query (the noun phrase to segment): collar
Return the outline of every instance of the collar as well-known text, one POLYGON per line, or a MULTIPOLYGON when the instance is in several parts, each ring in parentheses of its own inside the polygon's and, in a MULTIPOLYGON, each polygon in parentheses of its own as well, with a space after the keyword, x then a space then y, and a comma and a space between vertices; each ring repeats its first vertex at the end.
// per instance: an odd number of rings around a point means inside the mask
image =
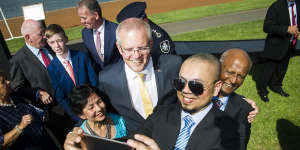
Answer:
POLYGON ((287 0, 287 3, 290 8, 293 3, 295 5, 296 4, 294 0, 294 2, 289 2, 291 1, 287 0))
MULTIPOLYGON (((33 47, 26 43, 25 42, 26 45, 32 53, 36 56, 38 56, 40 52, 38 48, 33 47)), ((42 47, 42 49, 43 49, 43 48, 42 47)))
POLYGON ((97 31, 101 33, 103 33, 105 26, 105 19, 103 19, 103 23, 102 24, 97 30, 95 29, 93 29, 93 32, 96 33, 97 31))
POLYGON ((217 98, 222 102, 225 107, 228 102, 229 98, 231 94, 224 97, 220 98, 217 98))
POLYGON ((145 68, 140 72, 134 72, 125 62, 125 73, 126 71, 129 79, 133 79, 137 78, 138 74, 138 73, 142 73, 146 75, 145 78, 145 80, 150 79, 151 79, 152 71, 154 71, 153 69, 153 65, 152 56, 151 58, 150 56, 149 61, 145 68))
POLYGON ((64 61, 67 60, 70 62, 72 61, 71 58, 69 49, 67 49, 67 53, 68 53, 66 58, 61 58, 63 57, 57 56, 57 57, 62 64, 63 64, 64 61))
POLYGON ((183 110, 181 112, 181 119, 182 121, 184 117, 188 115, 190 115, 195 123, 195 125, 199 124, 203 119, 206 115, 211 109, 213 105, 213 104, 211 101, 210 103, 207 107, 200 111, 192 115, 189 113, 183 110))

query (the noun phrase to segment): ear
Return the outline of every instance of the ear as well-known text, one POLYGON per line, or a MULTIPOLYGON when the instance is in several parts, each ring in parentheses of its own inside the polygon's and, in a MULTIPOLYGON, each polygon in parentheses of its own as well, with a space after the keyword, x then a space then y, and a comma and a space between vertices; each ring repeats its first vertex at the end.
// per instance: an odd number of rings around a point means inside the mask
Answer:
POLYGON ((29 34, 26 34, 24 37, 25 41, 30 42, 30 38, 29 34))
POLYGON ((222 87, 223 82, 220 80, 219 80, 215 83, 214 92, 214 96, 218 96, 219 93, 222 87))
POLYGON ((122 55, 123 57, 123 52, 121 48, 121 47, 117 41, 116 44, 116 45, 121 56, 122 55))
POLYGON ((96 12, 94 12, 95 18, 97 20, 101 19, 99 18, 99 14, 96 12))

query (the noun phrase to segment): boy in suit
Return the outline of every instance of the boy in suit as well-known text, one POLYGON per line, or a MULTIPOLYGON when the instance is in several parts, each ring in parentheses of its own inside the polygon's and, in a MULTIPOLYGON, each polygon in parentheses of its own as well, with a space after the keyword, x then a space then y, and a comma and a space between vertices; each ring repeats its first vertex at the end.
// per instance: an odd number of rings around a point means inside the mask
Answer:
POLYGON ((56 54, 56 57, 53 58, 53 60, 48 67, 48 71, 50 76, 52 86, 54 90, 55 99, 59 104, 62 107, 61 112, 64 117, 62 121, 66 124, 62 125, 65 127, 64 130, 66 134, 73 125, 74 121, 80 121, 79 117, 71 113, 68 103, 67 97, 71 90, 76 86, 83 84, 90 84, 97 87, 97 78, 93 68, 90 60, 85 52, 71 50, 67 48, 66 43, 68 42, 68 38, 65 33, 63 29, 60 25, 52 24, 47 27, 45 34, 48 44, 56 54))

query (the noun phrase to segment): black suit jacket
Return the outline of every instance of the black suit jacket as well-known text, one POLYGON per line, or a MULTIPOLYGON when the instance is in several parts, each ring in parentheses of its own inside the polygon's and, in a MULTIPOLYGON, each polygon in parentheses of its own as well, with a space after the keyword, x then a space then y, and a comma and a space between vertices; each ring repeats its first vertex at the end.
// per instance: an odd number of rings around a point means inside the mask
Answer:
MULTIPOLYGON (((222 149, 234 150, 239 149, 239 136, 237 130, 237 123, 217 108, 214 105, 212 108, 203 119, 196 127, 191 135, 188 144, 187 142, 186 150, 224 150, 222 149)), ((162 150, 173 150, 176 143, 177 138, 180 131, 181 123, 181 113, 182 109, 180 103, 167 106, 160 106, 156 108, 154 113, 148 117, 144 125, 139 129, 137 133, 145 135, 150 137, 154 139, 162 150)))
POLYGON ((233 119, 235 119, 239 124, 239 130, 241 149, 246 149, 250 137, 251 129, 250 131, 251 126, 252 125, 248 123, 248 119, 247 118, 249 113, 252 109, 252 108, 244 99, 243 101, 243 96, 239 95, 235 93, 232 93, 230 96, 227 104, 224 111, 233 119))
MULTIPOLYGON (((290 40, 290 39, 292 35, 287 32, 288 30, 288 26, 290 26, 290 20, 288 7, 287 2, 287 0, 278 0, 272 4, 269 8, 266 15, 264 23, 263 29, 267 34, 267 36, 265 42, 265 46, 264 50, 263 57, 275 60, 279 60, 283 59, 286 55, 288 51, 290 40)), ((295 0, 297 8, 297 24, 300 25, 300 20, 299 16, 300 8, 300 2, 299 4, 297 0, 295 0)))
MULTIPOLYGON (((121 115, 124 117, 127 127, 129 133, 130 133, 140 127, 145 120, 133 107, 132 102, 129 91, 126 78, 124 61, 122 59, 117 63, 112 65, 107 68, 99 73, 99 89, 106 94, 103 98, 108 103, 121 115)), ((172 55, 162 55, 157 60, 153 57, 153 65, 155 73, 156 83, 158 95, 158 101, 157 105, 176 103, 176 90, 172 86, 172 80, 179 76, 178 74, 182 61, 181 57, 172 55)))
MULTIPOLYGON (((47 69, 39 60, 30 50, 25 44, 24 47, 19 50, 12 58, 10 61, 10 80, 11 80, 10 84, 13 90, 14 90, 31 99, 35 99, 35 95, 38 89, 40 89, 44 90, 53 95, 53 91, 50 80, 50 76, 49 75, 47 69)), ((31 101, 34 103, 39 106, 44 105, 39 101, 31 101)))

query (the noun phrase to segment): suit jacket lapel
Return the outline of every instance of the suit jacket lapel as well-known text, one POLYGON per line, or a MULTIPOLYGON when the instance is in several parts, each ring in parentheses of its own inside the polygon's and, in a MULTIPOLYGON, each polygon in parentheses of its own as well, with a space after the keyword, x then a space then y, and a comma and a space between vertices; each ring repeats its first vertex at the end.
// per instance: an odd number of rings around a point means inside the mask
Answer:
POLYGON ((71 50, 69 50, 72 62, 73 68, 73 72, 75 79, 76 85, 79 84, 79 58, 74 56, 74 55, 71 50))
POLYGON ((109 62, 108 58, 111 58, 112 52, 113 51, 109 51, 113 49, 109 46, 116 44, 114 43, 110 43, 114 41, 107 37, 110 37, 112 33, 111 31, 111 27, 108 21, 109 20, 105 20, 105 24, 104 37, 104 50, 105 48, 104 57, 104 61, 105 59, 104 63, 105 65, 108 61, 109 62))
POLYGON ((168 116, 169 116, 168 120, 165 122, 170 122, 170 123, 167 128, 164 129, 164 132, 167 133, 168 133, 169 140, 171 143, 169 144, 175 146, 178 136, 180 132, 181 124, 181 112, 182 110, 180 105, 182 104, 178 103, 177 104, 177 108, 172 111, 170 111, 168 116))
POLYGON ((163 75, 160 69, 159 64, 159 58, 152 57, 153 66, 154 70, 156 83, 157 91, 158 100, 157 105, 160 105, 162 102, 162 98, 163 94, 161 92, 164 90, 160 88, 164 87, 165 86, 161 84, 164 84, 162 80, 163 79, 163 75))
POLYGON ((210 126, 214 124, 213 122, 215 121, 213 115, 213 113, 214 109, 218 109, 213 106, 209 112, 206 115, 201 122, 197 125, 192 134, 190 138, 188 143, 187 144, 186 149, 193 149, 193 147, 191 146, 204 145, 203 142, 205 143, 205 140, 199 140, 202 139, 206 139, 208 135, 204 135, 201 131, 209 129, 210 126))
POLYGON ((38 64, 39 68, 42 68, 43 70, 43 71, 47 72, 47 69, 37 57, 37 56, 34 55, 29 48, 25 45, 24 48, 25 49, 24 53, 27 57, 31 57, 33 59, 28 59, 28 61, 33 61, 33 64, 38 64))

